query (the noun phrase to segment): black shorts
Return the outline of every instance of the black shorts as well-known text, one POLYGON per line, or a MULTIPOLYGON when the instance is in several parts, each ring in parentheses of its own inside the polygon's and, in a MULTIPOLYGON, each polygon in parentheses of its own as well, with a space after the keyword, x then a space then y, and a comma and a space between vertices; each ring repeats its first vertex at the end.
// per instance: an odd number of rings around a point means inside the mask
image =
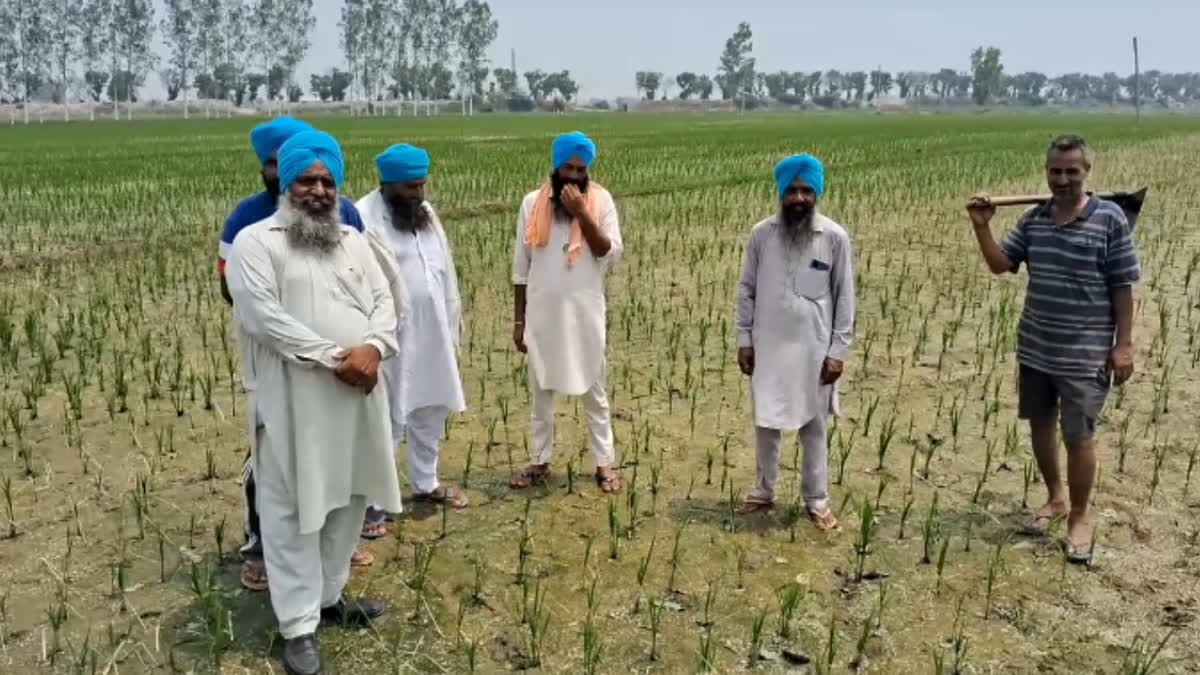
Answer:
POLYGON ((1075 441, 1088 440, 1094 437, 1096 422, 1104 407, 1111 384, 1111 377, 1102 369, 1094 377, 1068 377, 1053 375, 1022 365, 1019 369, 1018 415, 1020 419, 1042 419, 1059 415, 1063 441, 1075 441))

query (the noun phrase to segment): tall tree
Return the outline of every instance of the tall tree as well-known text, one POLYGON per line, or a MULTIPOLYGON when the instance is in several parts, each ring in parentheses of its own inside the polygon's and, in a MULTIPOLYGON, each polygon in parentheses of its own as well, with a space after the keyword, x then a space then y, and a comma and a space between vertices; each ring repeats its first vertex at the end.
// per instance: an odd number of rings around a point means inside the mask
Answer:
POLYGON ((484 84, 488 74, 487 50, 495 40, 498 34, 498 22, 493 18, 490 7, 486 1, 478 0, 466 0, 461 9, 461 21, 459 39, 461 47, 461 57, 459 65, 460 80, 466 84, 471 95, 482 97, 484 84))
POLYGON ((881 70, 875 70, 870 73, 871 92, 869 97, 871 101, 879 96, 888 94, 893 86, 893 77, 890 72, 881 70))
POLYGON ((660 88, 663 76, 660 72, 640 71, 636 73, 635 80, 637 88, 640 92, 645 92, 646 100, 652 101, 655 100, 657 90, 660 88))
POLYGON ((754 86, 755 58, 750 55, 752 51, 752 32, 748 22, 741 22, 731 37, 726 41, 724 50, 720 58, 717 82, 722 90, 722 97, 727 100, 732 98, 745 97, 754 86))
POLYGON ((246 4, 245 0, 223 0, 221 59, 214 73, 214 85, 222 98, 241 106, 246 92, 246 75, 250 62, 256 56, 251 46, 251 7, 246 4))
POLYGON ((689 72, 678 73, 675 79, 680 89, 678 97, 682 100, 688 100, 691 96, 697 92, 698 77, 695 73, 689 72))
POLYGON ((195 32, 195 44, 193 62, 197 72, 195 83, 197 96, 205 100, 206 115, 211 114, 210 101, 216 97, 213 74, 222 57, 222 42, 221 38, 223 11, 221 0, 192 0, 193 5, 195 32))
MULTIPOLYGON (((338 25, 340 33, 340 41, 346 61, 351 73, 358 75, 364 59, 364 29, 367 11, 367 0, 345 0, 338 25)), ((323 101, 332 96, 330 92, 329 96, 318 94, 323 101)), ((327 87, 325 91, 332 92, 331 87, 327 87)), ((315 74, 313 78, 319 77, 315 74)))
POLYGON ((80 21, 83 13, 83 0, 48 0, 49 20, 49 37, 51 56, 55 71, 56 100, 64 105, 64 119, 70 120, 70 109, 69 90, 73 76, 72 67, 80 53, 81 25, 80 21))
POLYGON ((15 3, 11 10, 15 25, 15 38, 19 65, 17 70, 21 87, 21 100, 25 103, 24 110, 25 123, 29 121, 29 104, 45 80, 50 65, 48 57, 50 38, 48 19, 40 0, 23 0, 15 3))
POLYGON ((539 68, 538 70, 528 71, 524 73, 530 96, 535 102, 540 102, 545 96, 549 92, 544 88, 544 84, 547 77, 539 68))
POLYGON ((712 94, 714 88, 714 84, 712 78, 706 74, 700 76, 697 82, 695 89, 701 100, 709 100, 712 94))
POLYGON ((509 68, 497 68, 492 71, 493 77, 502 96, 507 98, 517 93, 518 87, 518 74, 509 68))
MULTIPOLYGON (((103 69, 104 61, 111 48, 107 14, 111 7, 107 0, 86 0, 81 11, 79 24, 81 28, 80 39, 80 54, 84 80, 87 92, 93 103, 98 103, 101 99, 106 85, 111 73, 103 69)), ((94 120, 94 108, 91 115, 94 120)))
POLYGON ((193 0, 163 0, 165 13, 160 25, 163 40, 168 49, 170 69, 178 78, 179 91, 183 98, 184 118, 189 117, 188 94, 191 79, 194 75, 197 47, 196 43, 198 31, 196 9, 193 5, 193 0))
POLYGON ((283 90, 289 89, 294 83, 295 72, 311 46, 311 34, 316 22, 313 12, 313 0, 281 0, 282 15, 280 22, 282 29, 282 39, 278 39, 279 45, 278 61, 274 64, 283 68, 284 77, 283 90))
POLYGON ((978 47, 971 53, 972 85, 972 96, 976 104, 983 105, 992 101, 1002 93, 1003 69, 1000 50, 995 47, 978 47))
POLYGON ((0 83, 0 99, 7 102, 16 100, 20 86, 20 54, 19 43, 16 37, 17 18, 16 13, 16 6, 11 3, 0 3, 0 72, 2 76, 0 83))
POLYGON ((144 82, 146 74, 153 66, 157 60, 150 43, 153 32, 154 9, 151 0, 114 0, 113 10, 110 16, 112 27, 114 65, 120 68, 114 68, 110 88, 128 101, 133 101, 137 91, 144 82), (118 77, 122 77, 124 86, 113 87, 118 77))

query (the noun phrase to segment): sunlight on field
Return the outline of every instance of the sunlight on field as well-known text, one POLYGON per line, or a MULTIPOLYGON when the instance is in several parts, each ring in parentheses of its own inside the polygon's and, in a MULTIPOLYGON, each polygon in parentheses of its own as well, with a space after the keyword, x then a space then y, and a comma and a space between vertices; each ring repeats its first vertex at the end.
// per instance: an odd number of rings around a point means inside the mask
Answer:
MULTIPOLYGON (((1169 635, 1158 662, 1169 672, 1194 672, 1200 647, 1200 436, 1190 412, 1198 400, 1200 244, 1195 228, 1200 122, 1168 118, 1044 117, 597 117, 310 120, 341 139, 347 159, 347 194, 356 199, 376 184, 373 156, 395 141, 422 145, 432 154, 431 195, 453 242, 468 326, 460 356, 469 411, 450 422, 440 472, 468 488, 473 505, 462 513, 411 509, 376 543, 374 567, 355 571, 351 587, 389 598, 393 611, 370 632, 321 634, 327 666, 337 672, 495 672, 537 666, 544 672, 748 672, 784 672, 805 658, 814 672, 949 672, 1132 672, 1169 635), (1044 497, 1015 407, 1015 338, 1025 276, 992 278, 979 258, 963 207, 970 192, 1043 192, 1042 153, 1051 136, 1079 132, 1096 148, 1092 188, 1150 190, 1135 233, 1145 281, 1135 290, 1137 374, 1106 406, 1095 504, 1099 554, 1091 569, 1067 565, 1057 543, 1014 534, 1023 515, 1044 497), (827 538, 812 528, 797 505, 799 474, 787 452, 779 507, 770 516, 730 517, 755 475, 747 392, 733 355, 733 296, 748 228, 775 208, 771 169, 779 157, 811 151, 827 164, 825 213, 848 229, 854 243, 859 307, 854 349, 842 386, 842 415, 831 435, 831 491, 843 531, 827 538), (562 400, 553 481, 530 498, 507 489, 508 476, 527 461, 528 396, 522 359, 510 346, 512 239, 520 197, 547 176, 552 136, 579 128, 599 145, 592 176, 616 196, 627 253, 609 283, 609 387, 625 491, 610 501, 594 486, 579 406, 562 400)), ((282 672, 268 596, 243 592, 236 577, 242 525, 240 470, 247 445, 236 350, 216 276, 217 238, 230 208, 260 186, 246 120, 45 125, 0 130, 0 189, 6 213, 0 233, 0 481, 0 671, 140 672, 167 671, 282 672)), ((1019 216, 1019 207, 996 216, 997 236, 1019 216)))

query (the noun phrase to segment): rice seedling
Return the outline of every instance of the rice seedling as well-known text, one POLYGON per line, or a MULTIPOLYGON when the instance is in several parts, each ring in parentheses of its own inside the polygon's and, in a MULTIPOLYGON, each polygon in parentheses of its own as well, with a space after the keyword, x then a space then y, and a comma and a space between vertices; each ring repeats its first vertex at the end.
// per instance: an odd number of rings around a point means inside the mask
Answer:
MULTIPOLYGON (((1064 559, 995 549, 1041 486, 1016 414, 1016 337, 1025 289, 1021 279, 984 274, 960 201, 976 189, 1021 193, 1041 190, 1043 141, 1065 130, 1081 131, 1096 147, 1092 188, 1152 186, 1135 235, 1145 281, 1135 289, 1136 378, 1115 389, 1098 433, 1097 454, 1117 467, 1097 482, 1097 512, 1139 513, 1135 533, 1123 519, 1104 535, 1117 541, 1186 524, 1198 454, 1180 406, 1198 393, 1188 374, 1200 361, 1200 316, 1195 275, 1200 258, 1186 233, 1196 197, 1180 180, 1198 148, 1195 123, 1180 115, 1146 115, 1136 127, 1112 115, 936 116, 587 116, 577 121, 603 148, 594 176, 613 192, 622 221, 627 263, 614 268, 607 291, 609 396, 624 493, 612 498, 590 488, 586 415, 578 399, 561 411, 556 433, 567 490, 531 491, 547 515, 521 518, 530 500, 506 496, 501 450, 514 474, 528 451, 529 370, 509 342, 511 231, 521 195, 544 175, 546 140, 568 123, 560 116, 440 118, 412 115, 405 104, 404 134, 429 148, 439 169, 427 189, 452 242, 466 319, 459 362, 471 405, 445 427, 442 465, 485 496, 487 507, 456 512, 453 538, 447 509, 431 518, 399 518, 381 549, 387 562, 354 573, 393 604, 411 603, 412 585, 379 583, 400 568, 430 606, 429 620, 405 624, 402 650, 330 649, 331 670, 485 672, 538 662, 544 671, 731 670, 721 626, 699 630, 689 618, 750 630, 734 648, 739 666, 774 657, 753 639, 762 599, 795 576, 822 574, 820 547, 854 553, 845 582, 887 562, 895 598, 937 586, 942 598, 977 588, 985 620, 1001 618, 1007 585, 1032 589, 1021 620, 1040 626, 1069 611, 1061 639, 1077 642, 1100 611, 1070 602, 1096 575, 1074 577, 1060 595, 1042 583, 1064 559), (835 179, 820 208, 852 234, 858 312, 840 414, 826 428, 836 509, 857 531, 823 538, 806 526, 797 443, 775 517, 733 518, 738 489, 754 480, 754 442, 743 437, 752 402, 734 359, 737 335, 729 316, 750 224, 777 209, 767 161, 798 128, 835 179), (616 591, 637 621, 611 621, 581 587, 616 591), (737 574, 710 603, 695 580, 737 574), (490 564, 517 582, 484 588, 490 564), (655 549, 663 526, 675 530, 670 555, 655 549), (607 528, 613 557, 590 550, 607 528), (892 563, 912 552, 930 568, 892 563), (544 563, 538 621, 535 568, 544 563), (646 549, 630 549, 645 532, 653 536, 646 549), (864 444, 877 456, 858 466, 864 444), (876 530, 897 525, 895 540, 876 530)), ((0 443, 1 533, 19 537, 4 555, 15 571, 57 559, 64 540, 37 531, 64 522, 69 535, 70 616, 55 633, 49 604, 13 587, 0 644, 44 640, 57 670, 148 667, 180 671, 213 670, 208 654, 178 646, 222 643, 225 669, 263 653, 244 618, 271 613, 260 594, 244 594, 207 628, 205 607, 170 579, 231 557, 225 535, 240 539, 242 487, 227 467, 244 453, 247 420, 240 347, 210 259, 221 222, 238 199, 259 187, 254 163, 235 171, 250 122, 246 118, 0 128, 9 162, 0 168, 0 186, 13 225, 0 231, 0 443), (157 577, 153 605, 176 620, 159 653, 152 619, 139 617, 145 582, 157 577), (215 532, 223 518, 235 532, 215 532)), ((875 649, 884 611, 861 585, 843 584, 824 602, 843 625, 811 639, 803 605, 792 618, 793 641, 813 640, 813 671, 832 671, 841 630, 861 671, 921 672, 931 663, 919 647, 933 634, 963 638, 941 650, 945 668, 1032 670, 1039 666, 1027 637, 993 630, 968 637, 951 612, 921 612, 921 602, 888 607, 887 649, 875 649)), ((1123 595, 1133 622, 1159 619, 1163 595, 1187 596, 1173 566, 1198 535, 1186 527, 1144 551, 1123 595)), ((347 170, 342 192, 353 201, 374 187, 372 155, 395 140, 395 119, 366 115, 320 121, 345 143, 347 170)), ((10 649, 0 656, 15 673, 45 669, 37 649, 10 649)), ((1079 670, 1111 670, 1102 653, 1081 652, 1079 670)), ((1020 213, 1002 209, 992 227, 1000 238, 1020 213)), ((1194 637, 1179 631, 1177 651, 1196 651, 1194 637)), ((770 616, 758 636, 775 640, 778 627, 770 616)))

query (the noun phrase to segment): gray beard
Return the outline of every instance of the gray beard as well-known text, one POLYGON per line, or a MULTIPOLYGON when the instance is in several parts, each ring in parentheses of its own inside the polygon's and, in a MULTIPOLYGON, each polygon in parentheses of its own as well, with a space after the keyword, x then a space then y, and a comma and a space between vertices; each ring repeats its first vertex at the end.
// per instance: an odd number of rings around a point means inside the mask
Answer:
POLYGON ((289 195, 279 201, 277 217, 289 228, 287 232, 289 243, 296 248, 316 251, 327 254, 334 250, 341 241, 341 224, 336 201, 327 213, 311 214, 295 203, 289 195))
POLYGON ((808 216, 805 220, 797 221, 789 218, 787 214, 781 211, 778 217, 785 239, 793 244, 800 245, 804 245, 808 243, 813 234, 813 223, 815 216, 815 211, 808 216))

